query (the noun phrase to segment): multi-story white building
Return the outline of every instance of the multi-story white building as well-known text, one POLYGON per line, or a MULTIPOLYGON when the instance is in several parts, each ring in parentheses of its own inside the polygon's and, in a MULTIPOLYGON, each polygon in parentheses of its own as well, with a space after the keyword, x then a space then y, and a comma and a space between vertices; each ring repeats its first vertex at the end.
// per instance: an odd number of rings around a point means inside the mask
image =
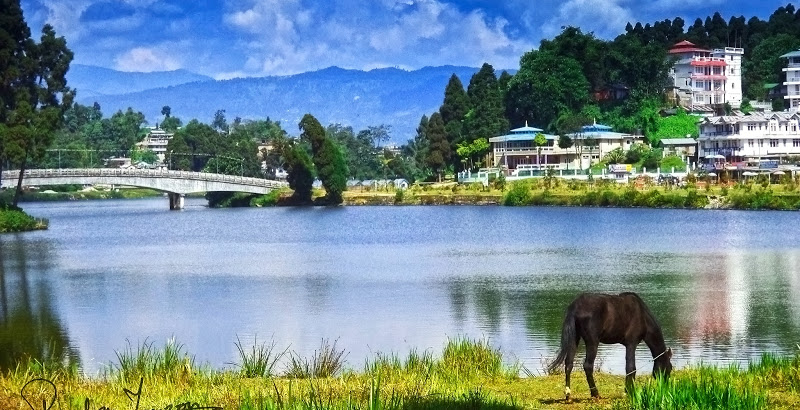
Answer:
POLYGON ((740 108, 742 99, 741 74, 742 59, 745 49, 729 47, 721 49, 709 50, 700 48, 688 41, 683 41, 674 45, 669 51, 670 56, 677 59, 670 73, 676 93, 675 97, 678 104, 693 110, 694 107, 728 103, 734 108, 740 108))
POLYGON ((773 112, 771 113, 752 113, 748 115, 706 117, 699 122, 699 158, 725 158, 725 162, 732 163, 738 163, 761 159, 778 159, 785 156, 800 156, 800 112, 773 112))
POLYGON ((593 124, 582 127, 582 132, 569 135, 573 142, 573 147, 565 149, 558 147, 558 135, 543 134, 547 143, 541 147, 537 147, 534 141, 537 134, 543 133, 542 129, 528 126, 514 129, 507 135, 490 138, 492 166, 513 170, 521 168, 537 170, 544 169, 566 170, 590 168, 593 163, 598 162, 604 155, 618 147, 628 150, 634 142, 643 142, 644 137, 610 131, 611 127, 599 124, 593 124))
POLYGON ((136 144, 137 148, 141 150, 150 150, 154 152, 162 163, 164 162, 169 141, 174 135, 173 133, 169 133, 160 128, 150 128, 148 135, 140 142, 136 144))
POLYGON ((788 100, 789 110, 795 112, 800 111, 800 49, 780 56, 789 60, 787 67, 782 70, 786 73, 786 80, 784 83, 787 94, 784 98, 788 100))

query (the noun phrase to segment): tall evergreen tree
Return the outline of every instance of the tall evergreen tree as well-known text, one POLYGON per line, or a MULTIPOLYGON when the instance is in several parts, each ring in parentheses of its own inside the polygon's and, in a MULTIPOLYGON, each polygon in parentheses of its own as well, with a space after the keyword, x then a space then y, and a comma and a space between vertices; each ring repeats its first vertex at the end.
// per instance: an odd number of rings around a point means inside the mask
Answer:
POLYGON ((504 106, 499 86, 493 67, 489 63, 484 63, 480 70, 471 78, 467 93, 470 99, 473 109, 467 119, 467 139, 469 143, 479 138, 490 138, 504 133, 508 130, 509 124, 504 114, 504 106))
POLYGON ((454 73, 451 77, 445 90, 445 94, 443 103, 439 109, 445 129, 446 137, 450 146, 451 152, 454 152, 458 144, 464 140, 464 121, 471 105, 470 100, 459 78, 454 73))
POLYGON ((446 134, 441 114, 435 112, 430 118, 426 128, 426 135, 428 139, 428 143, 429 147, 425 159, 425 163, 438 177, 440 182, 442 174, 451 157, 451 152, 450 145, 446 138, 446 134))
MULTIPOLYGON (((36 161, 42 158, 52 142, 55 132, 62 126, 64 113, 72 104, 74 91, 69 88, 65 77, 74 54, 67 48, 64 37, 57 37, 51 25, 44 25, 39 43, 32 40, 30 30, 25 20, 18 0, 0 0, 0 68, 0 164, 6 161, 24 171, 29 161, 36 161)), ((12 205, 17 205, 22 191, 22 173, 21 171, 12 205)))
POLYGON ((342 193, 346 187, 347 169, 347 165, 340 147, 331 139, 326 136, 325 130, 316 118, 309 114, 305 114, 298 126, 302 132, 301 138, 310 142, 313 154, 313 161, 320 179, 326 190, 326 202, 330 204, 341 204, 343 200, 342 193))

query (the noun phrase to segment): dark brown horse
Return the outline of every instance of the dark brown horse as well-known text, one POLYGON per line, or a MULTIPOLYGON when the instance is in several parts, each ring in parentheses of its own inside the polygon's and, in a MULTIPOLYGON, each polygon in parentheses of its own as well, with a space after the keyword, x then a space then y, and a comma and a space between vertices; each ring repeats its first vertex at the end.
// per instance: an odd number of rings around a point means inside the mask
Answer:
POLYGON ((666 347, 660 326, 641 298, 636 293, 623 293, 615 295, 585 293, 578 296, 568 307, 562 328, 561 347, 557 357, 547 368, 551 372, 558 368, 561 364, 565 364, 566 389, 565 387, 566 400, 570 401, 570 377, 579 340, 583 339, 586 349, 584 368, 592 397, 600 398, 593 376, 593 368, 599 343, 610 344, 620 343, 626 347, 626 391, 631 388, 636 371, 635 362, 635 351, 638 344, 643 340, 650 349, 654 361, 653 376, 662 375, 668 378, 672 368, 671 361, 672 351, 666 347))

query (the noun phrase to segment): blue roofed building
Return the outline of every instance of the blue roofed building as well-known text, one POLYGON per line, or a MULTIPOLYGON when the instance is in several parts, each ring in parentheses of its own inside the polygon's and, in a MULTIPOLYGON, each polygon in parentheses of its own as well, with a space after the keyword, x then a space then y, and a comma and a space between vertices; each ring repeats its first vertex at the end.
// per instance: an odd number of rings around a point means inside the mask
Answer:
POLYGON ((558 146, 559 136, 544 133, 542 129, 528 126, 513 129, 509 134, 490 138, 491 150, 490 158, 494 167, 500 167, 512 171, 522 169, 540 170, 547 169, 562 170, 585 169, 597 162, 606 154, 617 147, 621 147, 626 151, 634 142, 643 142, 643 136, 614 132, 610 126, 595 123, 590 125, 583 126, 581 132, 567 135, 573 140, 573 146, 564 150, 558 146), (536 135, 542 133, 547 143, 541 147, 537 147, 534 141, 536 135))

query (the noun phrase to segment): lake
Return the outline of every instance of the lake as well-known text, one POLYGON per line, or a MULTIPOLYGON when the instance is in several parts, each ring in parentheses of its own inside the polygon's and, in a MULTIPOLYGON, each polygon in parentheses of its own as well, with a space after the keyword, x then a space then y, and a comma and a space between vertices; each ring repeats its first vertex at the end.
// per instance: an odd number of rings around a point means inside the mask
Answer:
MULTIPOLYGON (((9 366, 18 356, 51 350, 75 357, 87 374, 96 374, 116 358, 115 352, 148 340, 159 346, 173 336, 199 361, 217 368, 231 368, 237 360, 236 337, 246 344, 274 340, 278 346, 308 357, 325 337, 347 351, 347 366, 360 370, 374 354, 429 350, 438 356, 449 337, 485 339, 502 350, 507 360, 520 360, 536 374, 558 349, 564 309, 579 292, 638 292, 661 322, 676 365, 745 363, 765 352, 793 353, 800 342, 800 233, 795 212, 770 212, 539 207, 447 206, 227 209, 208 209, 204 199, 187 199, 186 210, 170 212, 165 197, 140 200, 26 203, 27 213, 50 219, 50 230, 0 236, 0 366, 9 366)), ((624 348, 602 345, 598 361, 603 371, 624 374, 624 348)), ((652 366, 644 343, 637 352, 637 367, 647 374, 652 366)))

